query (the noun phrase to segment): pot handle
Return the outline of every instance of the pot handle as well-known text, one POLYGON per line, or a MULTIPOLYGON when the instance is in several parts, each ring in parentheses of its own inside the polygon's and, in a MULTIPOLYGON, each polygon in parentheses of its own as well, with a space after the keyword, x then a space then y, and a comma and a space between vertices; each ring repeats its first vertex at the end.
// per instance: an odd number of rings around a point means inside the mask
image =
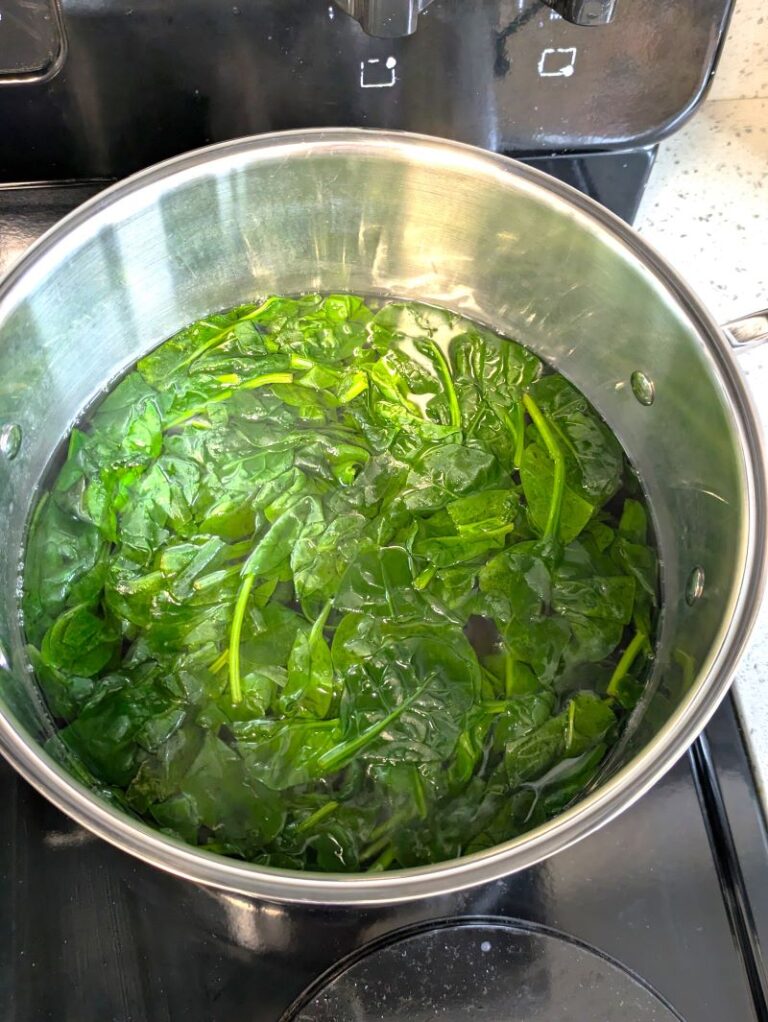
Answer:
POLYGON ((722 328, 728 341, 736 352, 754 348, 768 341, 768 308, 761 311, 724 324, 722 328))

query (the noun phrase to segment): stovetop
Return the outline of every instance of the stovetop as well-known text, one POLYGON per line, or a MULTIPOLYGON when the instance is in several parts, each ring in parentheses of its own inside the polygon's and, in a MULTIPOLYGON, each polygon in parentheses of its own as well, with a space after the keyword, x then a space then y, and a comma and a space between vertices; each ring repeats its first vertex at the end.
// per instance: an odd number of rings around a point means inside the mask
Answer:
MULTIPOLYGON (((738 721, 730 699, 721 707, 706 733, 653 790, 611 824, 574 847, 527 871, 470 891, 386 909, 327 910, 271 904, 200 888, 142 864, 82 830, 39 796, 6 765, 0 762, 0 798, 6 822, 0 836, 0 915, 6 927, 0 947, 0 1017, 6 1022, 247 1022, 353 1022, 487 1019, 491 1022, 731 1022, 768 1022, 768 839, 738 721)), ((2 272, 37 235, 105 182, 0 188, 0 268, 2 272)), ((545 169, 581 187, 631 219, 653 158, 651 149, 611 156, 553 160, 545 169)))
POLYGON ((0 1002, 5 1022, 277 1022, 309 985, 331 969, 345 981, 333 994, 347 1009, 321 1013, 313 990, 290 1018, 334 1022, 439 1018, 449 1022, 473 1018, 510 1022, 665 1022, 678 1016, 688 1022, 765 1022, 766 974, 760 946, 768 937, 768 845, 733 709, 727 702, 703 741, 637 804, 597 834, 530 870, 472 891, 387 909, 323 910, 266 904, 199 888, 140 863, 80 829, 39 796, 6 765, 0 766, 0 792, 6 820, 0 843, 0 915, 7 929, 0 945, 0 1002), (359 948, 373 941, 387 947, 403 927, 406 938, 361 970, 359 948), (589 996, 590 1013, 573 1015, 575 995, 589 996), (363 998, 371 979, 378 976, 374 1008, 363 998), (626 996, 628 991, 645 992, 646 985, 656 993, 646 1001, 626 996), (424 955, 427 943, 426 968, 415 968, 413 959, 424 955), (458 994, 435 1008, 435 995, 458 994), (527 990, 524 1015, 517 1001, 527 990), (338 963, 355 952, 353 963, 338 963))

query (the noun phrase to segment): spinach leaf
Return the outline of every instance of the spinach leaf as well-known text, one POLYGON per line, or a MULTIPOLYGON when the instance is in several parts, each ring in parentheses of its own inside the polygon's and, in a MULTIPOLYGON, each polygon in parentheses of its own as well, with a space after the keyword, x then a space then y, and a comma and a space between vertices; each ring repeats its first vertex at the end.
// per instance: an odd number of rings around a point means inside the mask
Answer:
POLYGON ((338 611, 358 612, 398 619, 421 619, 427 612, 427 604, 424 598, 413 586, 412 558, 403 546, 384 546, 361 551, 340 580, 334 600, 334 606, 338 611))
POLYGON ((314 497, 306 496, 289 505, 279 513, 264 535, 260 537, 243 566, 242 574, 254 576, 269 574, 290 558, 290 552, 298 540, 305 525, 322 520, 322 508, 314 497))
POLYGON ((131 781, 138 767, 144 750, 156 748, 180 726, 184 719, 184 710, 172 693, 168 692, 155 675, 149 673, 142 677, 113 674, 103 676, 93 696, 85 705, 77 718, 60 732, 60 737, 82 760, 98 779, 108 784, 124 786, 131 781))
POLYGON ((402 496, 405 507, 412 512, 426 512, 438 509, 463 495, 494 488, 504 481, 504 475, 496 460, 490 453, 479 447, 445 443, 438 446, 429 447, 413 460, 402 496))
POLYGON ((257 849, 275 839, 285 823, 285 811, 278 797, 256 779, 250 776, 245 762, 236 750, 209 732, 195 757, 185 772, 178 791, 166 799, 150 805, 150 813, 157 823, 183 836, 186 840, 198 843, 201 827, 215 837, 220 837, 229 845, 254 854, 257 849))
POLYGON ((530 664, 539 680, 550 683, 559 669, 560 659, 570 636, 570 628, 566 618, 551 613, 552 581, 550 571, 539 549, 530 543, 520 543, 490 559, 479 571, 480 606, 495 622, 512 658, 530 664))
POLYGON ((73 771, 118 805, 192 844, 275 868, 371 872, 440 861, 504 842, 553 817, 590 785, 644 687, 658 615, 658 564, 641 488, 612 433, 582 395, 526 348, 446 311, 408 302, 372 303, 342 294, 271 297, 201 319, 149 353, 70 434, 66 451, 29 524, 23 602, 29 660, 55 718, 73 771))
POLYGON ((331 652, 323 633, 332 605, 329 599, 309 632, 298 632, 287 661, 287 682, 281 694, 278 706, 287 717, 294 714, 311 716, 322 719, 328 715, 334 700, 334 674, 331 652))
POLYGON ((623 452, 617 439, 588 403, 585 397, 562 376, 554 374, 543 377, 532 384, 530 392, 560 439, 567 464, 567 483, 588 502, 603 505, 617 492, 621 484, 623 472, 623 452))
POLYGON ((325 772, 319 761, 337 746, 340 738, 340 726, 338 720, 318 721, 298 717, 294 719, 272 719, 256 720, 235 724, 233 730, 238 739, 238 745, 246 764, 249 775, 273 790, 283 790, 310 783, 325 772))
POLYGON ((112 660, 117 651, 118 633, 114 625, 94 612, 94 608, 84 602, 68 609, 55 620, 43 637, 40 651, 42 660, 50 667, 64 671, 70 671, 84 677, 92 677, 106 667, 112 660))
POLYGON ((290 553, 290 563, 296 595, 304 608, 315 608, 334 597, 349 566, 355 559, 362 542, 366 518, 357 512, 349 512, 338 516, 329 521, 319 521, 306 525, 302 530, 290 553))
MULTIPOLYGON (((539 535, 546 535, 552 504, 552 497, 555 487, 555 467, 553 461, 537 443, 532 443, 525 448, 520 469, 520 475, 530 520, 539 535)), ((580 534, 594 513, 595 507, 565 483, 563 487, 562 504, 556 536, 564 543, 570 542, 580 534)))
POLYGON ((320 766, 329 772, 345 765, 351 757, 360 755, 368 760, 400 761, 406 755, 411 762, 429 762, 445 758, 452 753, 479 687, 479 666, 471 647, 458 629, 453 636, 446 625, 438 634, 433 631, 389 639, 370 657, 347 668, 347 681, 341 705, 342 741, 320 758, 320 766))
POLYGON ((63 511, 53 499, 45 496, 32 527, 37 541, 29 544, 25 566, 24 613, 28 637, 39 643, 45 630, 69 603, 95 600, 103 584, 106 571, 106 547, 96 527, 63 511))

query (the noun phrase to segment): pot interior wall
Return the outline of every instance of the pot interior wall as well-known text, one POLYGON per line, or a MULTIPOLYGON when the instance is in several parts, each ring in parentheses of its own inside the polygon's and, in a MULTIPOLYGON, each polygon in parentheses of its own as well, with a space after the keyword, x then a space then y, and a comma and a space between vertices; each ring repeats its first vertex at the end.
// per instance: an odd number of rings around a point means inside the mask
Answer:
POLYGON ((533 348, 585 392, 621 439, 640 474, 653 506, 664 568, 664 630, 650 694, 617 766, 654 735, 707 670, 723 641, 745 569, 747 555, 746 472, 742 443, 717 364, 676 299, 612 232, 540 186, 527 171, 513 172, 492 157, 433 143, 329 137, 310 152, 289 137, 267 145, 239 143, 159 174, 115 198, 101 197, 22 274, 11 277, 0 300, 0 422, 19 424, 23 442, 16 458, 0 463, 0 629, 13 668, 1 696, 35 734, 44 735, 49 726, 25 666, 18 613, 18 574, 25 522, 50 454, 84 406, 142 354, 191 320, 268 293, 347 291, 414 298, 460 311, 533 348), (653 404, 641 404, 629 381, 641 371, 653 385, 653 404), (691 606, 685 597, 689 576, 696 567, 704 572, 703 593, 691 606))

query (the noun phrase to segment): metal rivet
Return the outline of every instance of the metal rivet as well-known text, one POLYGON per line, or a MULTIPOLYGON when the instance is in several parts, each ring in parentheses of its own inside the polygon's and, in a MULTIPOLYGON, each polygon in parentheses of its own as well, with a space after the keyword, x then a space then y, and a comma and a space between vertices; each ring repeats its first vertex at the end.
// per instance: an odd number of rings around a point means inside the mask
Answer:
POLYGON ((631 374, 630 381, 632 390, 638 402, 645 406, 649 406, 653 403, 655 396, 655 388, 652 380, 643 371, 637 370, 631 374))
POLYGON ((685 593, 686 601, 689 605, 693 605, 702 595, 704 590, 705 576, 704 569, 697 565, 690 573, 686 584, 685 593))
POLYGON ((10 671, 10 661, 4 645, 1 641, 0 643, 0 671, 10 671))
POLYGON ((0 453, 6 460, 12 460, 17 454, 21 444, 22 434, 20 426, 15 423, 6 423, 0 427, 0 453))

